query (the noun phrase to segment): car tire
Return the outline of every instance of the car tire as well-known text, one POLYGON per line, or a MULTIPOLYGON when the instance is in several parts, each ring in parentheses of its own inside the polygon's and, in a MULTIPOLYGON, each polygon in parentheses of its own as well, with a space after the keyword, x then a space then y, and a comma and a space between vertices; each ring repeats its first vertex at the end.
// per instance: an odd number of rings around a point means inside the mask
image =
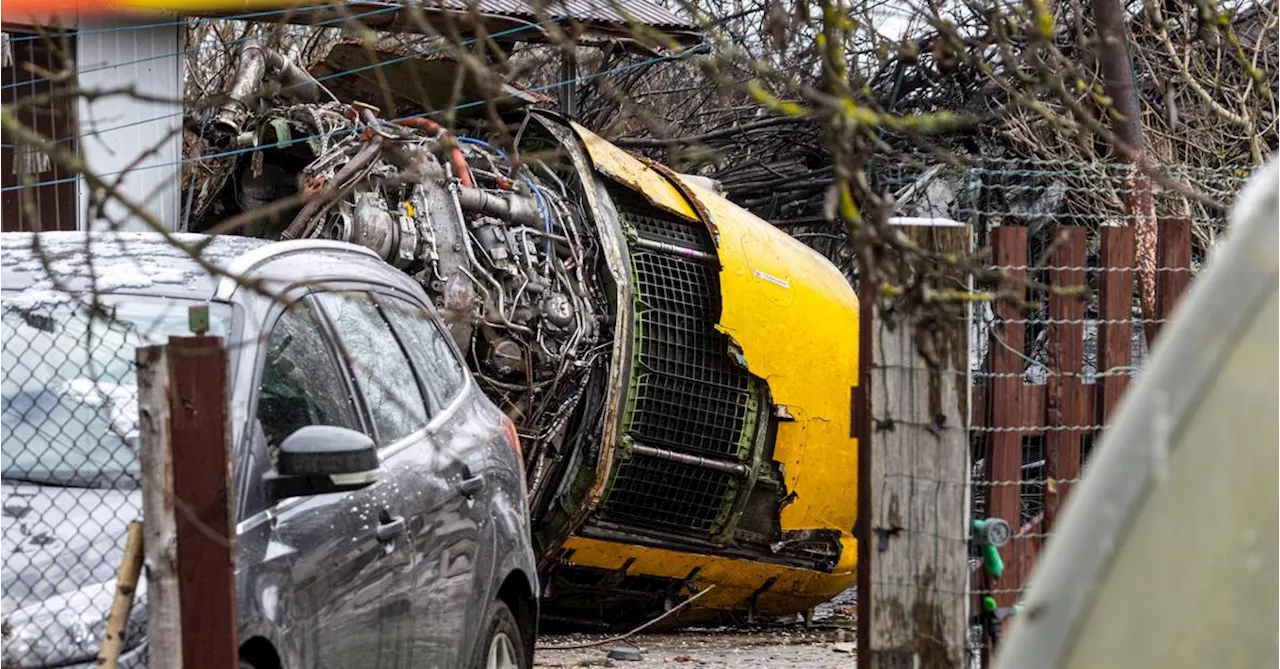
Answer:
POLYGON ((528 669, 530 665, 530 658, 526 657, 525 648, 515 616, 503 601, 494 601, 491 607, 484 633, 480 638, 471 667, 475 669, 528 669))

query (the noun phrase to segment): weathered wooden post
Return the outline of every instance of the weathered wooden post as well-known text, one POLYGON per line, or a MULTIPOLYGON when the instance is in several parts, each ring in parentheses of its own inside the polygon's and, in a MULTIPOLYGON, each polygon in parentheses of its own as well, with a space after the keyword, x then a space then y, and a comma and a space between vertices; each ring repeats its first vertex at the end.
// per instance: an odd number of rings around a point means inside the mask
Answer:
POLYGON ((177 570, 177 540, 176 521, 170 492, 173 484, 169 405, 169 367, 166 346, 138 348, 136 354, 139 412, 139 437, 142 478, 145 559, 148 617, 148 666, 180 669, 182 665, 181 642, 181 627, 177 570))
MULTIPOLYGON (((958 668, 965 665, 969 614, 968 522, 970 493, 969 402, 970 277, 958 265, 937 264, 941 277, 924 289, 925 320, 896 312, 890 303, 863 288, 863 373, 860 377, 863 423, 859 436, 859 666, 874 669, 893 667, 958 668)), ((970 228, 946 219, 907 219, 896 222, 907 238, 927 251, 958 257, 966 255, 970 245, 970 228)))
POLYGON ((148 664, 153 667, 237 667, 238 658, 234 573, 234 529, 230 499, 230 433, 228 421, 228 358, 221 339, 214 337, 173 337, 168 345, 139 348, 136 355, 139 405, 139 423, 143 486, 143 505, 148 602, 148 664))

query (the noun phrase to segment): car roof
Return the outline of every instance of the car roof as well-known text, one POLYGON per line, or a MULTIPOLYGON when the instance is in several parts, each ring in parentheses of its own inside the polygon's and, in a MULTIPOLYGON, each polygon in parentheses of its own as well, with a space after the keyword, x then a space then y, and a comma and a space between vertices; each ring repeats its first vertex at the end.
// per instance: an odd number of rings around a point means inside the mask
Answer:
POLYGON ((213 295, 218 279, 196 257, 214 267, 225 268, 244 253, 271 243, 265 240, 244 237, 183 234, 166 235, 152 232, 42 232, 38 233, 5 233, 0 236, 0 284, 6 291, 131 293, 207 299, 213 295))
POLYGON ((413 291, 414 285, 407 275, 387 265, 362 246, 324 240, 301 240, 278 242, 242 236, 146 232, 62 232, 16 233, 0 233, 0 285, 10 298, 13 290, 34 299, 60 292, 149 295, 200 300, 229 300, 244 281, 262 277, 276 284, 347 280, 374 281, 413 291))

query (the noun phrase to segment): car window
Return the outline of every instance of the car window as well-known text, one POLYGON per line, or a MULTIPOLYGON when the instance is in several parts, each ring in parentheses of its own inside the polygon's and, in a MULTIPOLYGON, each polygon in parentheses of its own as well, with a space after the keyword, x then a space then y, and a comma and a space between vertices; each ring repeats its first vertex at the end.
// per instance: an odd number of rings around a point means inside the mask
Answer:
POLYGON ((362 431, 348 388, 344 381, 337 363, 323 337, 315 314, 307 302, 297 302, 278 319, 269 336, 258 400, 257 416, 267 440, 270 459, 274 467, 280 443, 296 430, 309 425, 332 425, 362 431))
POLYGON ((465 384, 465 373, 446 337, 435 320, 424 310, 407 301, 393 298, 381 298, 385 307, 384 312, 404 338, 408 354, 423 376, 425 384, 442 407, 447 405, 461 390, 465 384))
POLYGON ((6 447, 0 455, 0 474, 5 479, 61 486, 105 488, 133 488, 139 483, 137 384, 134 365, 137 347, 164 343, 170 335, 189 334, 188 308, 201 304, 209 308, 210 334, 226 337, 231 330, 232 310, 228 305, 141 295, 99 295, 95 311, 61 293, 49 291, 6 292, 0 302, 3 386, 0 396, 0 434, 6 447))
POLYGON ((412 369, 398 341, 369 294, 349 292, 345 293, 327 293, 317 296, 333 321, 334 327, 346 350, 352 371, 366 399, 377 431, 380 445, 389 444, 426 425, 427 419, 424 399, 412 369))

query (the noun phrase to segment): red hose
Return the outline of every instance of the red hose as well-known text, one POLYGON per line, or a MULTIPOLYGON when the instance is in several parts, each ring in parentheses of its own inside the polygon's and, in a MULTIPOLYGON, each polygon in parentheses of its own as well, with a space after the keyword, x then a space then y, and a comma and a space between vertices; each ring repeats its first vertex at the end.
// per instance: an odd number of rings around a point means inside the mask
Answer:
MULTIPOLYGON (((456 141, 449 155, 463 187, 474 187, 474 181, 462 151, 456 141)), ((407 127, 416 128, 438 133, 450 134, 447 130, 430 118, 418 116, 405 118, 393 122, 407 127)))

